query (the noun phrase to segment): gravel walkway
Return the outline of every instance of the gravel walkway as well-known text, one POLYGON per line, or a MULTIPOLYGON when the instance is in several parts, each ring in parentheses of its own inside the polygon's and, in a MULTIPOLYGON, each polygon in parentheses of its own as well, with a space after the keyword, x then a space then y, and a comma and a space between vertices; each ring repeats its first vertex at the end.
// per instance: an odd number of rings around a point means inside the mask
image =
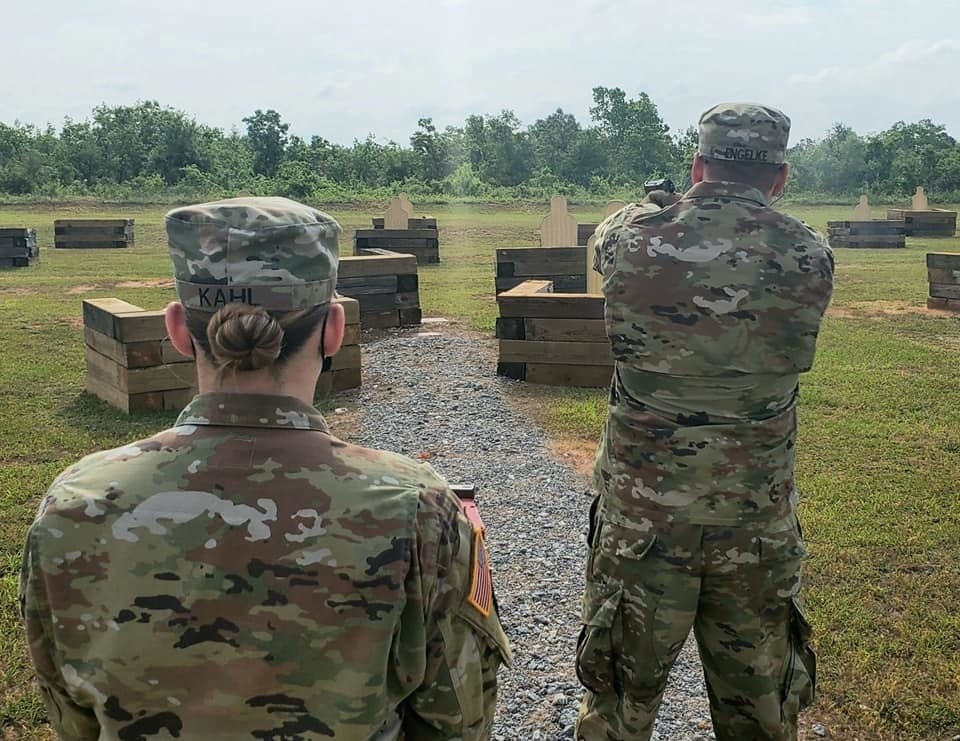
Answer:
MULTIPOLYGON (((352 441, 414 456, 429 452, 431 464, 450 481, 474 482, 478 488, 478 501, 487 531, 502 622, 515 650, 515 669, 500 671, 501 690, 494 736, 498 741, 571 740, 581 692, 573 666, 585 552, 586 517, 590 500, 585 491, 585 481, 568 466, 550 456, 544 432, 510 406, 506 398, 511 381, 495 376, 495 341, 465 336, 448 324, 428 324, 419 330, 402 330, 364 339, 364 380, 357 397, 361 407, 352 441)), ((687 741, 713 739, 698 658, 688 642, 673 673, 653 737, 658 741, 687 741)))

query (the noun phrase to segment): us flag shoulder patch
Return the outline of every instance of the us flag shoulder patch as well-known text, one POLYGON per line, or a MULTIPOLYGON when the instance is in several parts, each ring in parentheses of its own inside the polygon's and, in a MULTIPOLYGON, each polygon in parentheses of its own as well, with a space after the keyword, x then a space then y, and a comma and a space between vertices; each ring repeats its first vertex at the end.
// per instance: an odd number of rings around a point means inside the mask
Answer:
POLYGON ((468 602, 481 613, 484 617, 488 617, 491 611, 492 603, 492 582, 487 554, 482 534, 479 528, 475 528, 472 557, 473 564, 471 584, 468 602))

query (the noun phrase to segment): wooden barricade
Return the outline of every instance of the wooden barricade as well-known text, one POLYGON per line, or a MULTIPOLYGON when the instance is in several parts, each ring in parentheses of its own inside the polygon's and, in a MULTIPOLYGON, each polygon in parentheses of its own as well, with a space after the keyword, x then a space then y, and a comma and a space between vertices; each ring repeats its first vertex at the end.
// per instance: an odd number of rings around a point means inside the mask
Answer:
POLYGON ((866 220, 864 221, 827 221, 828 241, 831 247, 854 248, 906 248, 905 229, 905 222, 901 220, 866 220))
POLYGON ((35 264, 39 259, 39 248, 36 235, 36 230, 32 228, 0 228, 0 268, 7 267, 25 267, 35 264))
POLYGON ((354 255, 359 256, 371 254, 371 250, 378 249, 413 255, 419 264, 436 264, 440 262, 439 251, 439 233, 437 227, 429 228, 388 229, 384 228, 360 229, 354 233, 354 255))
POLYGON ((355 298, 339 297, 334 301, 343 305, 346 325, 342 346, 333 358, 330 370, 320 375, 315 392, 315 398, 328 396, 351 389, 359 388, 362 384, 361 319, 360 304, 355 298))
POLYGON ((90 249, 95 248, 124 248, 134 245, 134 219, 112 219, 108 220, 92 219, 64 219, 54 221, 54 247, 59 248, 90 249))
POLYGON ((552 282, 544 280, 530 280, 498 295, 497 300, 500 315, 496 324, 496 335, 499 341, 497 373, 510 378, 548 385, 596 387, 608 386, 612 377, 613 360, 604 326, 604 303, 602 295, 554 293, 552 282))
POLYGON ((153 410, 177 410, 183 408, 195 394, 196 374, 194 361, 179 354, 170 343, 165 330, 163 311, 145 311, 140 307, 115 298, 83 300, 84 335, 87 373, 86 390, 127 414, 153 410))
MULTIPOLYGON (((84 335, 87 373, 86 391, 128 414, 154 410, 176 411, 186 406, 196 392, 196 369, 193 359, 183 356, 172 346, 166 333, 163 311, 146 311, 139 307, 115 298, 87 299, 83 303, 84 335)), ((344 306, 347 324, 343 346, 333 359, 330 371, 321 375, 317 388, 318 394, 326 394, 361 386, 360 314, 358 301, 347 299, 338 299, 344 306)))
MULTIPOLYGON (((431 229, 438 230, 437 219, 434 217, 412 217, 407 220, 407 229, 431 229)), ((381 217, 376 217, 372 219, 372 225, 374 229, 384 229, 385 218, 381 217)))
POLYGON ((927 303, 928 308, 960 311, 960 254, 950 253, 926 253, 926 260, 929 288, 927 303))
POLYGON ((534 279, 551 281, 556 292, 583 293, 587 291, 587 278, 585 270, 585 248, 581 246, 563 247, 504 248, 496 249, 496 267, 495 290, 497 294, 512 289, 526 281, 534 279))
POLYGON ((955 235, 957 226, 957 212, 940 209, 933 209, 922 211, 899 209, 887 209, 887 219, 901 220, 905 221, 905 235, 911 237, 933 237, 940 236, 951 237, 955 235))
POLYGON ((340 258, 337 288, 339 294, 356 299, 359 303, 360 324, 364 328, 384 328, 417 325, 421 323, 422 314, 419 303, 418 262, 414 256, 383 250, 371 250, 371 254, 354 256, 344 256, 340 258))

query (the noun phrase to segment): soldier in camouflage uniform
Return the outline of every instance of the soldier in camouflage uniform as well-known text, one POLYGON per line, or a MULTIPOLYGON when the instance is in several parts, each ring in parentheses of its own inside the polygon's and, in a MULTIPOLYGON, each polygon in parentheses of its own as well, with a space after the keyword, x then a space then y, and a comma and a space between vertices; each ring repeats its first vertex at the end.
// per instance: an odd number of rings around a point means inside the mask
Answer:
POLYGON ((771 199, 782 191, 788 171, 784 158, 790 122, 783 113, 763 106, 727 103, 707 111, 700 120, 699 151, 692 166, 693 187, 674 203, 633 203, 598 226, 595 268, 603 275, 606 328, 616 362, 594 480, 598 495, 592 506, 582 631, 577 650, 577 673, 587 690, 577 728, 578 740, 649 739, 670 668, 693 627, 703 664, 716 736, 721 741, 796 738, 798 712, 814 698, 815 668, 809 628, 797 604, 804 547, 797 518, 794 473, 798 376, 812 367, 819 326, 832 292, 833 258, 825 239, 802 223, 771 208, 771 199))
POLYGON ((324 360, 337 351, 345 329, 342 307, 331 303, 337 274, 339 225, 328 215, 285 199, 246 198, 180 208, 168 214, 166 223, 179 300, 166 309, 171 342, 184 354, 196 354, 200 392, 170 429, 144 440, 88 456, 62 473, 50 487, 27 538, 22 574, 21 601, 32 656, 53 727, 65 739, 389 739, 487 739, 496 699, 498 667, 511 657, 495 608, 483 540, 444 481, 426 465, 395 454, 357 447, 335 438, 311 401, 324 360))

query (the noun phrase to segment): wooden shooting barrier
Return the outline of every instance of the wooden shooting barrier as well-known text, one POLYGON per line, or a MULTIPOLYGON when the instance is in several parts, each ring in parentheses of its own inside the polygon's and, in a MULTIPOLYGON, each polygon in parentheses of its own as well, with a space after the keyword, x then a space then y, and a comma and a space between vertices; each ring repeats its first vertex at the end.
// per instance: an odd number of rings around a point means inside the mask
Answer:
POLYGON ((99 220, 95 219, 66 219, 54 221, 54 247, 59 248, 86 249, 103 248, 126 248, 134 245, 134 219, 99 220))
POLYGON ((401 254, 384 250, 370 250, 371 254, 340 257, 337 292, 341 295, 356 299, 359 304, 360 323, 363 328, 385 328, 417 325, 421 323, 422 315, 419 303, 418 270, 417 258, 408 254, 401 254))
MULTIPOLYGON (((180 355, 170 342, 165 329, 163 311, 149 311, 115 298, 83 300, 84 336, 87 374, 86 391, 125 413, 132 414, 154 410, 178 411, 184 407, 196 393, 196 371, 193 359, 180 355)), ((332 360, 331 370, 320 377, 317 388, 318 396, 361 386, 360 314, 358 302, 351 299, 337 299, 344 307, 347 324, 343 347, 332 360)))
POLYGON ((358 229, 354 235, 354 254, 358 256, 369 254, 374 250, 387 250, 416 256, 418 264, 435 264, 440 262, 439 251, 439 233, 436 217, 412 217, 412 205, 406 197, 402 195, 392 200, 384 217, 372 219, 373 229, 358 229))
POLYGON ((926 260, 929 288, 927 307, 933 309, 948 310, 960 312, 960 254, 948 253, 926 253, 926 260))
POLYGON ((573 293, 585 293, 587 289, 587 277, 585 269, 585 248, 581 246, 561 247, 504 248, 496 250, 496 268, 495 289, 497 294, 512 289, 526 281, 534 279, 552 281, 555 291, 573 293))
POLYGON ((905 224, 905 235, 909 237, 952 237, 956 234, 957 212, 940 209, 933 209, 922 211, 898 209, 887 209, 887 219, 903 220, 905 224))
POLYGON ((499 349, 497 374, 533 383, 562 386, 605 387, 609 384, 612 376, 613 360, 604 326, 604 304, 602 296, 586 294, 554 293, 552 283, 547 280, 529 280, 497 296, 499 312, 496 327, 499 349))
POLYGON ((906 248, 905 228, 905 221, 897 220, 835 221, 828 221, 828 241, 831 247, 844 248, 906 248))
POLYGON ((36 230, 31 228, 0 228, 0 268, 9 267, 26 267, 34 264, 39 261, 39 248, 36 235, 36 230))

